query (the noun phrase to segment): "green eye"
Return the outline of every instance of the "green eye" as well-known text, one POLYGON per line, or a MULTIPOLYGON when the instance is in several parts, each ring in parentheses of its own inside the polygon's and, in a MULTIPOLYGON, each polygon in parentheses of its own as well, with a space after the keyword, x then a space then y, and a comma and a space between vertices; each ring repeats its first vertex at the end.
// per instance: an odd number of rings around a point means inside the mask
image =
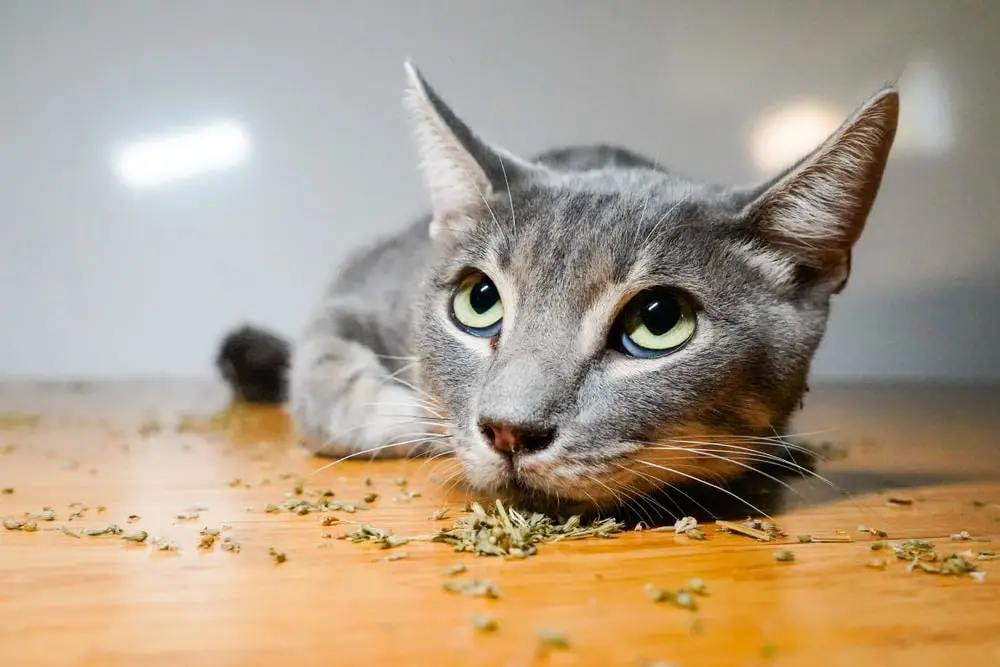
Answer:
POLYGON ((684 297, 667 290, 657 289, 641 293, 625 306, 619 321, 617 340, 612 341, 617 349, 633 357, 650 358, 664 356, 685 344, 695 332, 696 319, 693 307, 684 297))
POLYGON ((500 331, 504 311, 499 292, 491 279, 484 274, 477 272, 465 278, 460 284, 454 295, 452 303, 452 315, 458 326, 471 335, 483 337, 495 337, 500 331))

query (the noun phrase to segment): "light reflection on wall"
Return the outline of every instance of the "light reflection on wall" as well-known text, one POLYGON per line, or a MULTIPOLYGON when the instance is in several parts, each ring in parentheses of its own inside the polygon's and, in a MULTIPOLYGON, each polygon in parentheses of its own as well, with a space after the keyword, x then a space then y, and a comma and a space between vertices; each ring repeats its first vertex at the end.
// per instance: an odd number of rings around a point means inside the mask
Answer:
MULTIPOLYGON (((900 121, 893 156, 927 157, 945 155, 954 146, 956 131, 952 104, 941 68, 932 57, 915 61, 905 69, 897 84, 900 92, 900 121)), ((761 116, 753 126, 750 137, 750 151, 754 166, 761 174, 772 174, 786 168, 818 146, 848 118, 854 108, 834 104, 820 100, 800 100, 779 107, 761 116)))
POLYGON ((186 129, 158 136, 142 139, 128 145, 115 157, 115 169, 123 182, 130 188, 139 189, 162 185, 229 168, 243 161, 249 152, 250 144, 247 134, 241 126, 232 121, 222 121, 199 127, 186 129))

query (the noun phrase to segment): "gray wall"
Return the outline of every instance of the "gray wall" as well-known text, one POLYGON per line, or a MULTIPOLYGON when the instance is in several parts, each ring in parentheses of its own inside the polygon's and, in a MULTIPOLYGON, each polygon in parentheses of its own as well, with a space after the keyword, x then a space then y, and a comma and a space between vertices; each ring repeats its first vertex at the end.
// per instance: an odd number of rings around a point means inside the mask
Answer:
POLYGON ((846 112, 885 81, 903 75, 903 128, 879 201, 857 254, 851 287, 839 300, 814 373, 822 377, 1000 379, 1000 227, 998 35, 1000 3, 930 0, 753 2, 525 1, 347 2, 244 0, 1 0, 0 22, 0 376, 208 375, 215 344, 225 329, 246 318, 296 332, 337 260, 375 234, 392 231, 426 206, 400 101, 403 59, 410 55, 444 96, 478 129, 512 150, 529 152, 572 141, 613 141, 647 152, 666 164, 712 180, 741 182, 762 177, 752 158, 750 133, 761 115, 796 100, 816 100, 846 112), (222 117, 243 122, 253 143, 248 160, 234 169, 156 189, 125 188, 112 169, 112 152, 130 139, 222 117))

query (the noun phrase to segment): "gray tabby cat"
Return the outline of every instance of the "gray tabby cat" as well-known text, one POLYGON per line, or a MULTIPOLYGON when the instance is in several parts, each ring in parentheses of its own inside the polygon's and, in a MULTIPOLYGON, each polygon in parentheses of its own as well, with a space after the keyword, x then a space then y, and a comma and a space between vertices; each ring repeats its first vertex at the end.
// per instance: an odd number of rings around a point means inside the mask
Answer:
MULTIPOLYGON (((293 350, 287 379, 291 412, 315 452, 334 457, 374 457, 455 452, 471 487, 492 494, 606 506, 621 498, 733 477, 765 459, 803 397, 812 357, 825 331, 832 296, 846 287, 851 255, 874 202, 895 135, 899 103, 892 87, 875 94, 816 150, 780 175, 753 187, 722 187, 686 180, 629 151, 608 147, 567 148, 524 160, 479 137, 453 113, 409 63, 407 101, 432 207, 430 214, 399 234, 350 259, 338 274, 293 350)), ((249 395, 256 376, 274 378, 275 354, 220 353, 220 364, 237 391, 249 395)), ((247 328, 235 336, 253 349, 264 333, 247 328)), ((283 398, 284 386, 274 386, 275 401, 283 398)))

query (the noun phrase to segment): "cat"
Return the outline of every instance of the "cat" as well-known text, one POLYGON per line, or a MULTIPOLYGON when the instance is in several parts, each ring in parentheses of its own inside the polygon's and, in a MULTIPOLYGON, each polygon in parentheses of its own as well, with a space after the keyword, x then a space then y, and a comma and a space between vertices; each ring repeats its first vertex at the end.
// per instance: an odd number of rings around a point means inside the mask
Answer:
POLYGON ((405 97, 431 210, 403 231, 351 257, 337 274, 293 346, 258 327, 241 328, 226 339, 217 362, 236 394, 250 400, 287 401, 296 424, 313 452, 340 459, 455 454, 472 489, 515 499, 606 507, 622 499, 732 479, 770 456, 804 397, 813 356, 825 333, 832 298, 848 284, 852 253, 876 199, 896 132, 900 95, 890 84, 872 96, 817 148, 778 175, 750 187, 729 187, 689 180, 630 150, 604 145, 561 148, 525 160, 482 138, 454 113, 409 61, 405 97))

